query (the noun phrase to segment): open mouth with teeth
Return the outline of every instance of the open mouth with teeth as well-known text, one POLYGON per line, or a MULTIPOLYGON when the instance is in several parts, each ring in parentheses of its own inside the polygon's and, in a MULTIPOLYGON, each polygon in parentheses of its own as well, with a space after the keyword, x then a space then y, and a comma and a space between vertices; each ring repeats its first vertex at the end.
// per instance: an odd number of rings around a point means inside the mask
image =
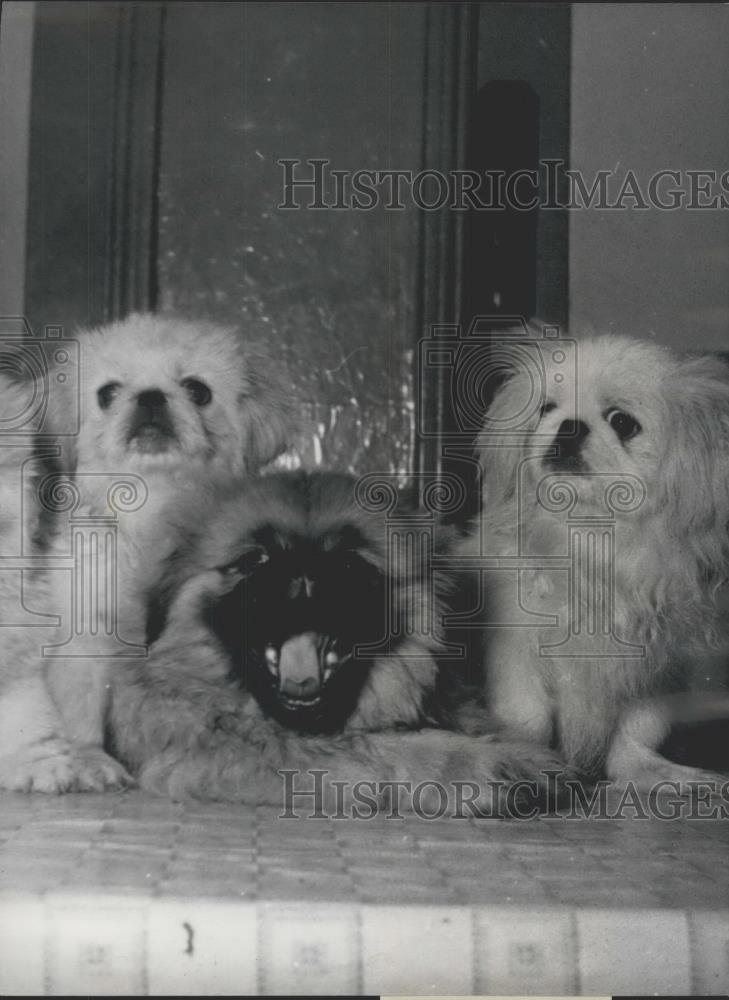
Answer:
POLYGON ((257 649, 248 649, 244 679, 245 685, 256 698, 265 713, 287 728, 301 733, 316 734, 340 732, 354 710, 369 670, 370 661, 355 658, 351 645, 321 633, 305 632, 283 640, 263 642, 257 649))
POLYGON ((367 651, 382 640, 386 592, 385 579, 379 568, 359 555, 360 536, 337 522, 331 530, 312 538, 265 521, 248 540, 240 556, 223 567, 241 580, 219 601, 205 611, 207 621, 231 655, 231 673, 254 699, 263 713, 287 729, 309 734, 342 732, 356 712, 375 658, 367 651))
POLYGON ((263 659, 275 691, 278 703, 287 711, 300 712, 315 709, 320 706, 330 683, 341 666, 350 659, 351 654, 343 656, 333 647, 333 641, 328 637, 320 636, 315 633, 304 633, 288 639, 280 645, 271 641, 266 644, 263 659))

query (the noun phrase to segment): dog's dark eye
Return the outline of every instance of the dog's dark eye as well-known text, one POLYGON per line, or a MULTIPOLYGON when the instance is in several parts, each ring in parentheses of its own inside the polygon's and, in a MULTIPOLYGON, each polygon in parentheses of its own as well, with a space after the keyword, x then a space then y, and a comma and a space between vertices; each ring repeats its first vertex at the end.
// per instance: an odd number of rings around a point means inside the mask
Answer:
POLYGON ((633 417, 630 414, 615 408, 607 411, 604 416, 619 438, 622 442, 627 441, 635 437, 642 429, 641 424, 633 417))
POLYGON ((234 565, 239 573, 244 576, 250 576, 255 570, 269 562, 269 554, 263 547, 255 547, 241 555, 234 565))
POLYGON ((185 378, 181 383, 187 392, 189 397, 194 404, 199 407, 203 407, 209 404, 212 399, 212 390, 203 382, 194 378, 185 378))
POLYGON ((101 387, 97 392, 97 397, 100 408, 107 409, 117 395, 120 388, 121 388, 121 384, 117 382, 110 382, 101 387))
POLYGON ((235 580, 246 579, 250 578, 258 569, 269 561, 269 555, 264 548, 256 547, 245 552, 235 561, 217 567, 218 572, 235 580))
POLYGON ((540 417, 552 411, 556 408, 556 403, 550 401, 546 401, 541 405, 539 413, 540 417))

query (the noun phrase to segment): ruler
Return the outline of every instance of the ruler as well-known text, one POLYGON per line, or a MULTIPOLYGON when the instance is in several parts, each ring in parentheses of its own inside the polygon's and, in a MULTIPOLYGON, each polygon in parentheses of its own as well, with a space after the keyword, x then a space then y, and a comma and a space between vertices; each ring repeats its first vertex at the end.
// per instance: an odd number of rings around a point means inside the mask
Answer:
POLYGON ((26 995, 290 994, 451 995, 717 994, 729 988, 729 917, 722 912, 663 909, 400 905, 282 902, 244 902, 199 898, 141 898, 137 895, 98 896, 62 892, 38 896, 20 893, 0 894, 0 993, 26 995))

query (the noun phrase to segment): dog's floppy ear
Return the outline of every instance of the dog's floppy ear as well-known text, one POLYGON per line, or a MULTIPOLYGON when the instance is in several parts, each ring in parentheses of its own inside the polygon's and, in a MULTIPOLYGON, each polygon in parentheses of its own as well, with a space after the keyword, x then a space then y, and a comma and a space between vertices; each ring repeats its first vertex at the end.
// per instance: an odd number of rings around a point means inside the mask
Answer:
POLYGON ((505 362, 511 362, 504 370, 504 378, 484 418, 484 422, 477 440, 477 447, 483 473, 484 489, 484 505, 491 507, 500 507, 507 504, 512 505, 516 497, 521 462, 527 455, 530 436, 538 424, 542 391, 520 365, 518 354, 504 355, 505 362))
POLYGON ((167 558, 163 569, 152 588, 148 592, 146 602, 145 642, 150 645, 158 639, 164 631, 167 625, 171 606, 182 585, 186 575, 185 570, 189 561, 182 549, 178 548, 167 558))
POLYGON ((248 382, 246 390, 240 394, 239 403, 245 420, 244 433, 244 463, 247 471, 254 472, 281 454, 292 443, 294 423, 294 407, 292 403, 292 387, 286 384, 285 377, 269 354, 257 346, 245 351, 248 382))
POLYGON ((288 404, 282 401, 278 404, 269 397, 248 396, 241 400, 241 405, 245 407, 247 424, 244 457, 244 465, 247 472, 255 472, 277 457, 291 444, 293 436, 291 414, 288 404))
POLYGON ((240 581, 248 577, 269 559, 268 550, 262 545, 251 543, 231 561, 218 566, 203 568, 195 557, 189 556, 195 545, 191 542, 179 547, 166 561, 164 570, 148 595, 146 603, 146 643, 151 644, 158 640, 173 617, 177 620, 193 618, 205 607, 233 590, 240 581))
POLYGON ((687 358, 678 369, 670 393, 666 451, 657 501, 667 516, 669 531, 681 534, 693 548, 698 559, 712 579, 726 577, 729 572, 729 365, 715 357, 687 358))
POLYGON ((33 536, 40 547, 45 547, 57 528, 58 507, 51 500, 52 490, 49 494, 47 490, 49 482, 56 482, 58 476, 70 481, 75 473, 77 462, 77 433, 68 433, 76 430, 75 426, 69 426, 68 413, 65 420, 56 410, 57 397, 51 395, 39 433, 33 440, 34 461, 33 465, 32 488, 37 514, 37 526, 33 536))
MULTIPOLYGON (((39 437, 35 439, 36 451, 42 469, 46 472, 73 474, 76 469, 78 457, 78 432, 80 424, 80 413, 74 411, 79 404, 78 398, 68 398, 57 393, 49 392, 45 403, 45 410, 39 437)), ((53 379, 55 375, 51 367, 48 378, 53 379)))

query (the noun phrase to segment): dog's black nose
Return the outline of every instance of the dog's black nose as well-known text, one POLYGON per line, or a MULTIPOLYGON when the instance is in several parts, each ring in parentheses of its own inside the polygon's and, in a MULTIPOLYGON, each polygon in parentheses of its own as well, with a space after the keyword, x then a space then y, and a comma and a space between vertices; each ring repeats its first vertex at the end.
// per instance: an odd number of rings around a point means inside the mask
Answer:
POLYGON ((557 433, 557 440, 565 439, 580 442, 584 440, 590 433, 590 428, 583 421, 579 420, 565 419, 561 424, 557 433))
POLYGON ((137 394, 129 422, 127 437, 128 442, 132 442, 139 451, 151 454, 167 451, 176 437, 175 427, 165 394, 160 389, 148 389, 137 394))
POLYGON ((143 410, 146 420, 154 420, 158 418, 165 412, 167 405, 167 400, 165 394, 159 390, 155 389, 141 392, 137 395, 136 404, 139 410, 143 410))
POLYGON ((549 465, 557 469, 569 468, 574 469, 580 468, 583 464, 580 454, 584 442, 590 433, 590 427, 581 420, 565 419, 560 425, 552 444, 557 451, 556 455, 550 457, 546 460, 549 465))

